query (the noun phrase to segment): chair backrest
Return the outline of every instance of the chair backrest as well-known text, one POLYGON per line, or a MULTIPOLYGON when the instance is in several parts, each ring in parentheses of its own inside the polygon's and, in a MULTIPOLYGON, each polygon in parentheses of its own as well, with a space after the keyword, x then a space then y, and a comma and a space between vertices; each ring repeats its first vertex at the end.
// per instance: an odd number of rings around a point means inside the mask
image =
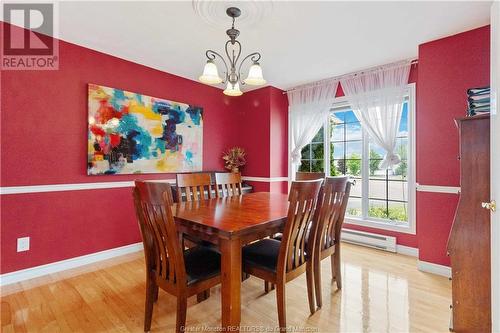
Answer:
POLYGON ((216 193, 218 197, 228 197, 242 195, 241 173, 215 173, 215 183, 216 183, 215 187, 216 193))
POLYGON ((340 235, 342 226, 349 197, 351 184, 348 177, 326 177, 324 185, 319 196, 316 213, 314 219, 317 224, 317 229, 316 246, 318 246, 320 251, 325 250, 335 245, 340 239, 340 235))
POLYGON ((325 173, 323 172, 297 172, 296 175, 296 180, 298 181, 307 180, 311 180, 324 179, 325 177, 325 173))
POLYGON ((216 196, 212 191, 212 186, 211 177, 209 173, 192 173, 188 174, 176 174, 177 182, 177 196, 178 202, 187 201, 197 201, 214 198, 216 196), (185 200, 183 200, 183 192, 185 197, 185 200))
POLYGON ((182 281, 187 282, 183 253, 171 208, 173 201, 170 184, 166 183, 160 183, 136 181, 134 191, 134 200, 136 213, 140 227, 146 260, 146 267, 148 274, 154 274, 157 279, 160 278, 171 284, 176 284, 182 281))
POLYGON ((318 196, 323 180, 318 178, 318 180, 300 181, 296 181, 292 182, 289 194, 289 205, 288 214, 283 233, 278 261, 278 273, 282 273, 291 271, 303 265, 306 261, 306 250, 307 238, 311 232, 308 233, 316 207, 318 196))

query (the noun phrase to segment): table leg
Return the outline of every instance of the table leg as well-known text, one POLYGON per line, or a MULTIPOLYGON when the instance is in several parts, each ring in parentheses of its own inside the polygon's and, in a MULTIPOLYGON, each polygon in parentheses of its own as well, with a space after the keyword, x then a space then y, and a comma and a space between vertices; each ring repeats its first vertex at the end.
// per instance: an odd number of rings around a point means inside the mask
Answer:
POLYGON ((226 332, 239 332, 239 327, 241 319, 241 240, 237 238, 235 239, 221 239, 220 243, 221 257, 221 277, 222 289, 221 293, 222 309, 222 327, 226 328, 226 332))

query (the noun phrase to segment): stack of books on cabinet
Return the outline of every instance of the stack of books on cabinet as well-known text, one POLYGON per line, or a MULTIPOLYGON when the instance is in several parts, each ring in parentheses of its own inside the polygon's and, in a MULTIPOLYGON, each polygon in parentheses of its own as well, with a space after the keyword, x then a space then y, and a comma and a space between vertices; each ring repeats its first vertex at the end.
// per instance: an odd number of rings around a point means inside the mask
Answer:
POLYGON ((490 112, 490 87, 485 87, 481 88, 472 88, 467 90, 467 98, 468 96, 467 102, 468 106, 467 113, 468 116, 473 116, 479 114, 486 113, 490 112))

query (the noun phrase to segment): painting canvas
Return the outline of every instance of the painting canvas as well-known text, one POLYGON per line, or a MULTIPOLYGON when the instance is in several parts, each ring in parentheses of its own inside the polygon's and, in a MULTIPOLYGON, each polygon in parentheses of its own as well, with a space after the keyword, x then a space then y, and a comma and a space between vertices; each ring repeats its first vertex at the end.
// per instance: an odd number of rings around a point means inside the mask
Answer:
POLYGON ((88 133, 88 175, 117 174, 160 173, 202 171, 203 109, 199 107, 98 85, 88 84, 88 110, 89 114, 88 133))

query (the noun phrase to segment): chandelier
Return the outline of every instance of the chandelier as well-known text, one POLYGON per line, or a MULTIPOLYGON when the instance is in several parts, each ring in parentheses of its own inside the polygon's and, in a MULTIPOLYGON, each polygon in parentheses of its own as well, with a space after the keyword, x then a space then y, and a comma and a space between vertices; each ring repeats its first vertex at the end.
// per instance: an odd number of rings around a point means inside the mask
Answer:
POLYGON ((225 32, 230 38, 225 45, 225 52, 227 56, 228 62, 218 53, 212 50, 206 50, 207 61, 204 68, 203 74, 199 77, 199 81, 206 84, 227 84, 223 94, 230 96, 241 96, 243 93, 240 89, 240 84, 243 85, 247 84, 256 86, 265 84, 266 82, 263 77, 259 61, 261 57, 260 53, 256 52, 250 54, 243 58, 239 64, 238 63, 241 53, 241 43, 235 39, 240 35, 240 31, 234 28, 235 19, 241 15, 241 10, 235 7, 231 7, 226 10, 227 15, 232 18, 232 27, 225 32), (250 66, 247 78, 242 81, 241 70, 243 64, 248 59, 252 60, 252 65, 250 66), (215 59, 220 59, 226 68, 222 79, 219 75, 217 66, 215 63, 215 59))

